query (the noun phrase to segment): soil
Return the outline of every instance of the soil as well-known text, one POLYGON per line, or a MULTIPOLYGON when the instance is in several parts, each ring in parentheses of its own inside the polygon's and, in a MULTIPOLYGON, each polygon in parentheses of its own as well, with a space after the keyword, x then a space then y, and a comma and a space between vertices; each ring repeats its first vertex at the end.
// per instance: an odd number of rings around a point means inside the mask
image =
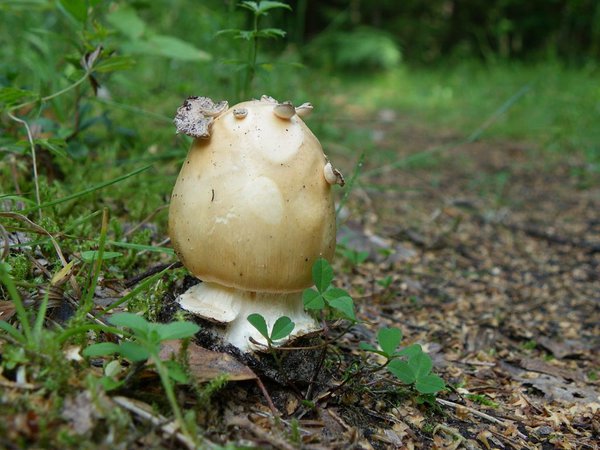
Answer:
MULTIPOLYGON (((372 129, 381 155, 367 158, 343 212, 338 236, 346 248, 369 255, 365 261, 354 265, 342 256, 336 260, 336 284, 352 293, 361 322, 336 341, 336 348, 322 360, 319 350, 283 356, 284 378, 269 356, 242 360, 262 382, 263 390, 253 380, 230 384, 213 401, 220 407, 205 423, 208 438, 216 443, 229 439, 265 448, 440 448, 561 448, 598 449, 600 436, 600 181, 576 155, 548 154, 530 143, 487 140, 459 144, 456 136, 399 120, 373 120, 363 117, 364 127, 372 129), (435 398, 419 395, 382 372, 358 375, 348 381, 343 378, 365 363, 357 346, 361 340, 374 344, 378 328, 401 327, 405 345, 420 343, 434 360, 434 371, 445 379, 448 389, 435 398), (429 156, 400 167, 398 161, 426 150, 429 156)), ((213 350, 228 352, 227 348, 204 344, 213 350)), ((332 335, 345 324, 331 324, 332 335)), ((355 166, 342 167, 348 178, 355 166)))

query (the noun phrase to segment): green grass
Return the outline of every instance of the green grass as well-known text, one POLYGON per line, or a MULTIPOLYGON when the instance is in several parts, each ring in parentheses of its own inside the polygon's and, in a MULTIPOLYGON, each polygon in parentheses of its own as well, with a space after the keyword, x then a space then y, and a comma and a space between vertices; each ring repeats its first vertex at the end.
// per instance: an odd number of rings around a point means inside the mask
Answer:
POLYGON ((569 68, 557 62, 547 61, 533 64, 511 63, 502 63, 486 66, 473 61, 451 66, 438 66, 430 68, 411 68, 406 66, 389 73, 356 82, 352 80, 344 83, 349 86, 350 94, 358 103, 374 110, 381 108, 393 108, 418 121, 427 123, 434 129, 453 130, 466 138, 480 129, 482 138, 494 138, 522 140, 538 145, 543 149, 562 152, 580 152, 597 165, 600 161, 600 92, 600 86, 597 81, 600 74, 600 67, 569 68))

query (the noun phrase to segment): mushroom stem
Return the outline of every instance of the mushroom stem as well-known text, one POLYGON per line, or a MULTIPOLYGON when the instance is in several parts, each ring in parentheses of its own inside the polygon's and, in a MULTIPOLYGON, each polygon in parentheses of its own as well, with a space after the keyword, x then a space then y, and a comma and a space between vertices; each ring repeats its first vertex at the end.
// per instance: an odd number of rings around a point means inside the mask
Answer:
POLYGON ((265 338, 248 322, 247 318, 250 314, 257 313, 263 316, 270 332, 277 319, 283 316, 287 316, 295 323, 295 327, 289 338, 304 335, 318 329, 316 321, 303 309, 302 292, 272 293, 246 291, 223 286, 217 283, 203 282, 191 287, 176 299, 182 308, 213 322, 225 324, 225 328, 215 326, 215 331, 227 342, 237 347, 243 351, 262 350, 250 342, 250 338, 262 344, 267 345, 265 338))

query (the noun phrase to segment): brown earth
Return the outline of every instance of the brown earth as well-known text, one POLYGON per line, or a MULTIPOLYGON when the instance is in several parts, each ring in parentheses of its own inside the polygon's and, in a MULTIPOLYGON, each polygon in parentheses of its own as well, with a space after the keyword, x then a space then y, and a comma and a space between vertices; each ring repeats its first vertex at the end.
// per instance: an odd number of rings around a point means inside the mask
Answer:
MULTIPOLYGON (((331 378, 314 392, 315 409, 306 409, 292 391, 272 383, 272 377, 263 376, 267 388, 285 419, 278 424, 269 418, 268 408, 237 404, 229 426, 230 437, 245 438, 254 444, 284 448, 295 418, 305 448, 598 448, 600 433, 600 192, 597 175, 586 173, 585 163, 575 156, 549 154, 527 143, 489 140, 463 143, 450 133, 442 133, 408 123, 399 127, 381 121, 364 123, 373 130, 380 154, 367 157, 342 216, 341 238, 347 248, 370 253, 367 261, 354 266, 342 257, 337 259, 337 283, 352 292, 362 323, 338 340, 338 366, 326 372, 331 378), (421 343, 435 361, 435 370, 451 388, 439 395, 435 404, 419 404, 419 397, 397 388, 388 373, 359 377, 338 389, 342 376, 358 358, 357 343, 362 340, 374 342, 377 330, 385 325, 402 328, 406 344, 421 343), (407 166, 398 162, 413 154, 407 166), (391 276, 385 288, 379 281, 391 276)), ((350 163, 343 168, 348 178, 354 168, 350 163)), ((265 404, 256 390, 256 399, 265 404)))

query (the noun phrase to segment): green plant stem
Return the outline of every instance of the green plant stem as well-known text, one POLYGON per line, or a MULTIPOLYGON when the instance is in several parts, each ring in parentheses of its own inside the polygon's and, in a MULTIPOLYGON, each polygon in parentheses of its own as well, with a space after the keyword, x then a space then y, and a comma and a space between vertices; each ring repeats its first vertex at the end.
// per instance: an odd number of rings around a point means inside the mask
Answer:
MULTIPOLYGON (((78 226, 92 218, 93 218, 102 213, 103 211, 99 210, 84 216, 74 221, 65 227, 63 231, 54 235, 50 235, 45 229, 39 228, 35 228, 33 231, 39 234, 45 234, 50 236, 49 238, 41 239, 24 243, 19 243, 11 244, 9 248, 17 248, 29 246, 45 245, 51 242, 53 246, 56 238, 63 239, 65 238, 70 239, 84 239, 76 236, 67 234, 78 226)), ((25 217, 14 213, 0 213, 0 216, 8 214, 14 214, 16 215, 11 217, 25 217)), ((30 230, 26 228, 20 228, 14 227, 13 229, 17 231, 30 230)), ((27 220, 28 223, 31 222, 27 220)), ((55 247, 57 247, 56 243, 55 247)))
POLYGON ((33 329, 33 336, 36 340, 38 345, 40 343, 41 335, 47 309, 49 298, 49 292, 47 291, 44 296, 40 305, 36 318, 33 329))
POLYGON ((284 371, 283 372, 283 367, 282 362, 275 347, 273 347, 271 339, 268 339, 268 350, 275 362, 278 370, 285 380, 287 381, 287 378, 284 371))
POLYGON ((40 98, 40 99, 27 102, 11 107, 10 110, 17 110, 24 107, 35 103, 39 101, 43 103, 51 100, 70 91, 78 86, 87 80, 91 73, 91 71, 86 71, 83 76, 72 84, 68 86, 61 90, 47 96, 40 98))
POLYGON ((486 130, 494 124, 494 123, 531 90, 531 84, 529 83, 523 86, 514 94, 504 102, 475 130, 465 138, 457 142, 449 144, 438 146, 415 153, 397 160, 389 164, 372 169, 362 174, 366 177, 372 177, 396 168, 405 167, 413 161, 426 155, 431 155, 451 150, 463 145, 477 141, 486 130))
POLYGON ((347 376, 341 383, 329 391, 327 395, 321 397, 320 400, 328 398, 334 393, 338 391, 350 381, 358 377, 373 374, 382 370, 388 365, 391 360, 392 359, 388 359, 384 364, 356 371, 347 376))
POLYGON ((68 340, 71 337, 75 335, 85 333, 89 331, 102 331, 106 333, 110 333, 119 336, 123 336, 124 332, 120 329, 106 325, 92 324, 86 324, 78 326, 69 328, 62 332, 56 339, 59 344, 61 344, 68 340))
POLYGON ((153 165, 147 165, 124 175, 108 181, 99 184, 67 196, 42 204, 38 206, 28 208, 19 212, 24 213, 28 213, 34 211, 38 209, 46 208, 52 206, 71 200, 78 198, 92 192, 99 190, 103 188, 119 182, 136 175, 149 169, 153 165))
POLYGON ((253 18, 253 30, 252 28, 253 35, 252 39, 249 44, 249 54, 248 59, 249 63, 248 68, 246 72, 246 79, 244 85, 244 90, 242 94, 242 98, 247 98, 254 78, 255 77, 257 56, 258 52, 258 22, 259 18, 258 14, 254 13, 253 18))
MULTIPOLYGON (((38 208, 40 207, 41 202, 39 182, 38 174, 37 169, 37 161, 36 154, 35 145, 32 133, 30 128, 28 124, 25 120, 19 118, 8 112, 8 116, 13 120, 19 123, 25 127, 29 144, 30 146, 32 160, 34 184, 35 188, 36 200, 38 208)), ((42 217, 41 209, 38 210, 40 220, 42 217)))
POLYGON ((108 208, 104 207, 103 212, 101 230, 95 264, 90 284, 82 300, 82 306, 80 310, 81 313, 86 314, 92 310, 93 306, 93 298, 102 267, 104 251, 106 242, 106 238, 108 230, 109 214, 108 208))
POLYGON ((30 345, 33 341, 33 336, 27 312, 22 301, 21 297, 18 292, 12 278, 6 269, 6 265, 0 263, 0 280, 5 285, 14 304, 17 315, 26 339, 30 345))
POLYGON ((171 380, 168 373, 168 369, 163 364, 157 354, 151 354, 151 359, 157 370, 169 402, 180 428, 185 436, 193 442, 197 443, 196 437, 191 434, 184 419, 183 415, 177 401, 171 380))
POLYGON ((358 161, 350 178, 346 184, 344 194, 341 199, 336 210, 336 218, 339 217, 340 212, 348 200, 351 193, 354 187, 356 181, 362 169, 365 157, 364 152, 360 156, 358 161))
POLYGON ((160 272, 148 278, 141 283, 135 288, 127 294, 120 299, 111 304, 98 314, 97 313, 97 318, 105 314, 116 307, 126 302, 147 288, 151 284, 162 277, 167 271, 171 269, 172 265, 171 265, 166 268, 160 272))

